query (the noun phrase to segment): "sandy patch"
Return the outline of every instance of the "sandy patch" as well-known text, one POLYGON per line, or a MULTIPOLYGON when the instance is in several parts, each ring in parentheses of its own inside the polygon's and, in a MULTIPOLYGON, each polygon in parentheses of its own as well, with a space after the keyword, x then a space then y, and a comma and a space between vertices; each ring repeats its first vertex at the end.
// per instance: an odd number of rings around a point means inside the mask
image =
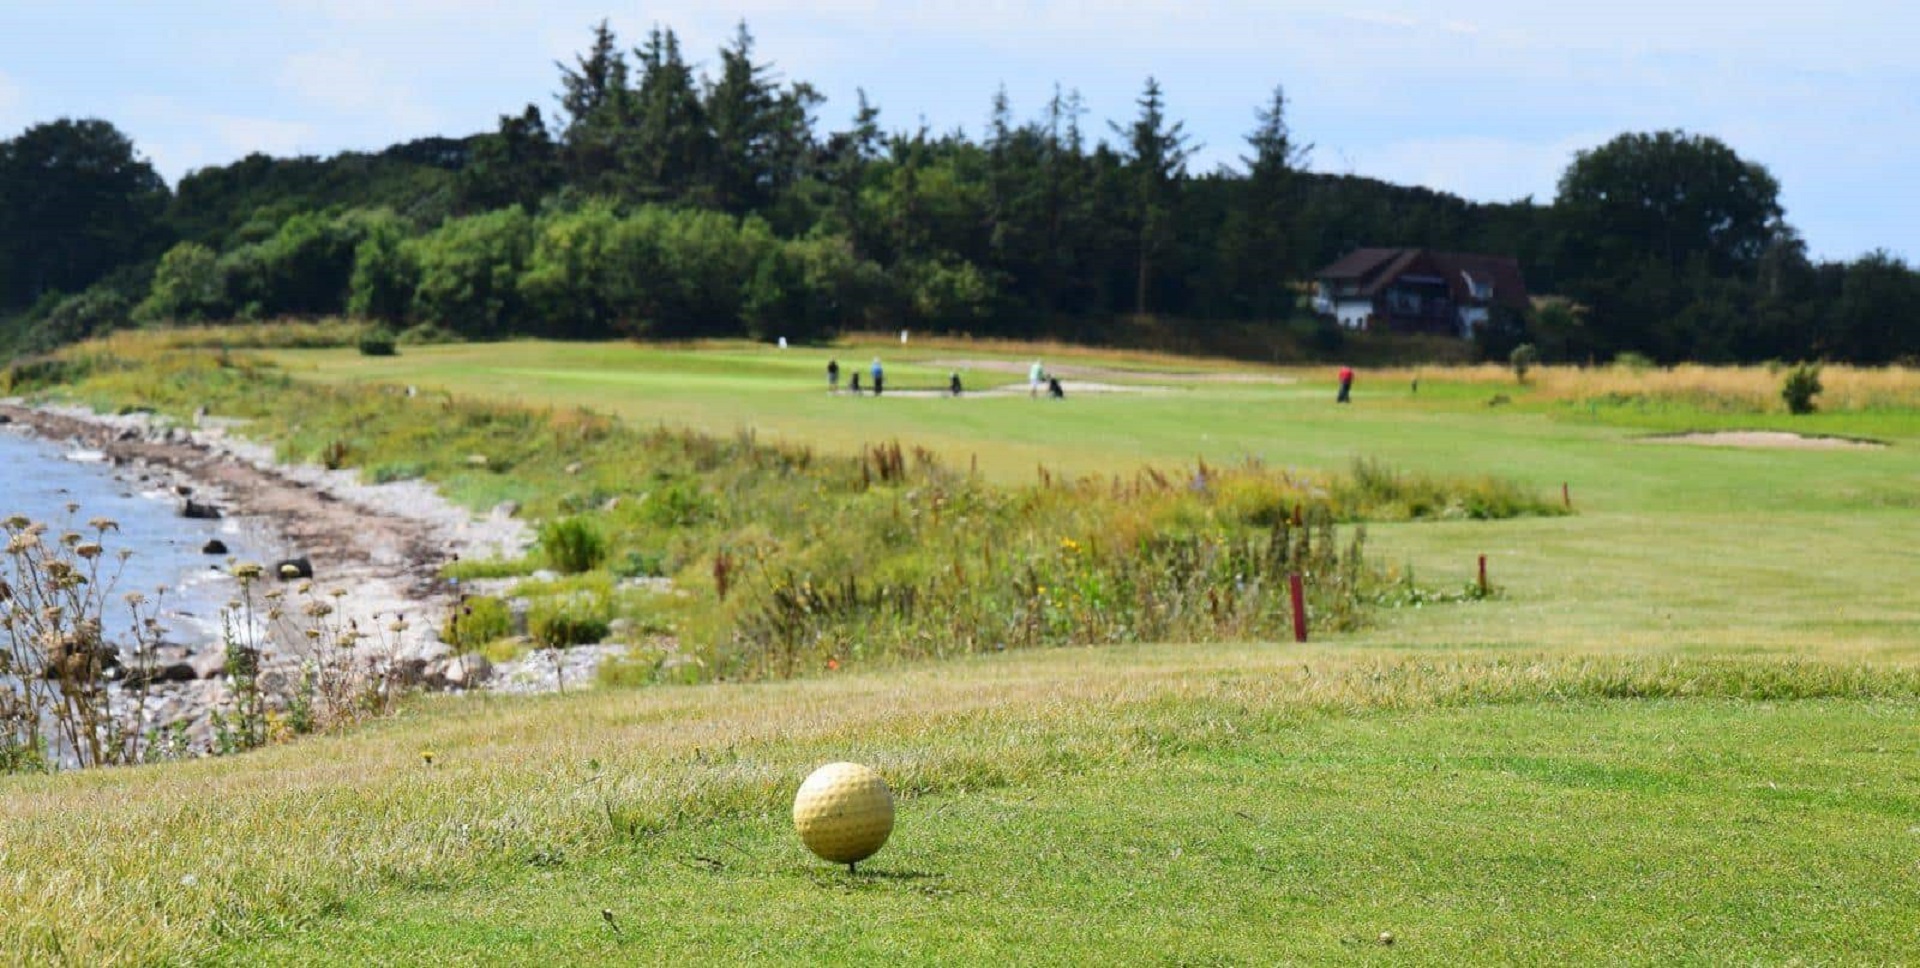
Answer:
POLYGON ((1683 444, 1699 446, 1761 449, 1826 450, 1866 450, 1883 449, 1888 445, 1876 441, 1827 436, 1807 436, 1788 432, 1772 431, 1728 431, 1661 435, 1643 438, 1644 443, 1683 444))
MULTIPOLYGON (((1079 394, 1161 394, 1169 392, 1171 388, 1151 385, 1127 385, 1071 380, 1061 375, 1063 393, 1069 398, 1079 394)), ((978 389, 966 388, 961 398, 1022 396, 1030 393, 1027 383, 1023 382, 997 385, 978 389)), ((915 398, 952 397, 948 391, 919 389, 905 390, 888 389, 885 394, 886 398, 895 396, 915 398)))

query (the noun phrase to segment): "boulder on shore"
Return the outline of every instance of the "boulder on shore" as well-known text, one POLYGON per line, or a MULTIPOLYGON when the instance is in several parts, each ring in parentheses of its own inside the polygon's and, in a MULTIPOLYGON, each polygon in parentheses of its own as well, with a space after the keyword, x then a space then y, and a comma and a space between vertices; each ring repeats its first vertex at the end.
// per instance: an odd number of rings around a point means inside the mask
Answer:
POLYGON ((482 655, 469 653, 431 662, 426 666, 423 678, 426 685, 431 688, 461 690, 476 688, 490 678, 494 670, 491 662, 482 655))
POLYGON ((279 561, 274 564, 273 569, 275 575, 284 581, 314 578, 314 572, 310 561, 305 555, 279 561))
POLYGON ((183 517, 191 519, 213 520, 223 518, 222 513, 218 507, 209 503, 204 503, 188 498, 185 502, 181 513, 183 517))
POLYGON ((203 544, 202 553, 212 555, 224 555, 229 553, 227 546, 218 539, 213 539, 203 544))

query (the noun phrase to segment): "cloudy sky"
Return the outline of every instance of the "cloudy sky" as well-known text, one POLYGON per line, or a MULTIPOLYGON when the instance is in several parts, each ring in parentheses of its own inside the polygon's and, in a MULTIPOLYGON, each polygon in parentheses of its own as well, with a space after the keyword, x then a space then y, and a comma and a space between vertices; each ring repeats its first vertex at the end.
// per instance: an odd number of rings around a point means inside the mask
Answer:
POLYGON ((1131 115, 1144 78, 1158 76, 1171 113, 1202 146, 1195 167, 1236 163, 1256 107, 1283 83, 1297 139, 1314 144, 1312 167, 1437 188, 1479 200, 1548 199, 1572 154, 1624 131, 1681 128, 1718 137, 1780 179, 1785 207, 1817 256, 1848 259, 1875 247, 1920 259, 1920 6, 1891 2, 1784 3, 1779 0, 1633 0, 1565 5, 1537 0, 1258 2, 1251 0, 809 0, 113 0, 0 0, 0 139, 59 116, 100 116, 123 128, 170 181, 199 166, 228 162, 252 151, 319 154, 379 147, 420 136, 491 130, 499 114, 536 102, 549 109, 558 83, 554 63, 584 48, 591 25, 605 16, 630 45, 654 22, 675 29, 689 54, 706 67, 742 17, 758 37, 760 57, 828 94, 820 129, 844 126, 863 87, 889 127, 980 130, 993 92, 1003 84, 1021 118, 1036 114, 1056 83, 1083 93, 1095 132, 1131 115))

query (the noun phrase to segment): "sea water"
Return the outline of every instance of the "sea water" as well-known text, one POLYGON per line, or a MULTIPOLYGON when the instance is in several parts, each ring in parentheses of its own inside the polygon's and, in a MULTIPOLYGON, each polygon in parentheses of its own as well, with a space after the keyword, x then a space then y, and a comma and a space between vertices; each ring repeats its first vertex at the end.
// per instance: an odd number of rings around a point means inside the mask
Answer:
MULTIPOLYGON (((231 560, 259 560, 248 552, 253 541, 238 521, 190 519, 180 515, 181 498, 157 477, 146 481, 106 460, 104 455, 65 443, 42 440, 10 426, 0 427, 0 518, 19 514, 49 526, 44 540, 57 541, 60 533, 71 530, 96 541, 96 530, 87 522, 100 517, 116 522, 117 528, 97 537, 106 552, 98 559, 101 582, 112 580, 110 592, 104 596, 101 620, 109 640, 126 644, 133 626, 125 595, 137 592, 156 604, 164 641, 199 646, 218 638, 221 611, 237 590, 227 571, 231 560), (226 555, 204 554, 206 543, 217 538, 229 548, 226 555), (131 552, 122 562, 120 552, 131 552)), ((0 575, 14 575, 11 562, 0 562, 0 575)))

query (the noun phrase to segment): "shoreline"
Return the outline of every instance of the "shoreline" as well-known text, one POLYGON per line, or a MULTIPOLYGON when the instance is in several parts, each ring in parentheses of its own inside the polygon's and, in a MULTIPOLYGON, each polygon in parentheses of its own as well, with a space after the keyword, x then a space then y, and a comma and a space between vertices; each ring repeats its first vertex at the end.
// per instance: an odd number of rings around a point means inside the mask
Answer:
MULTIPOLYGON (((268 573, 260 588, 295 588, 270 574, 276 561, 304 557, 311 563, 314 590, 345 593, 333 601, 339 621, 378 631, 377 652, 408 667, 403 678, 420 679, 430 663, 461 665, 460 679, 449 686, 479 686, 465 677, 471 672, 439 638, 440 625, 459 599, 461 588, 437 574, 444 564, 461 557, 516 556, 532 543, 532 531, 505 507, 481 517, 451 503, 423 481, 362 484, 357 473, 275 461, 272 446, 235 435, 236 422, 205 417, 189 425, 143 413, 109 415, 71 406, 42 404, 0 398, 0 419, 45 440, 98 452, 123 474, 147 478, 185 500, 211 506, 252 533, 268 573), (404 631, 390 631, 395 621, 404 621, 404 631)), ((188 680, 155 682, 141 728, 163 730, 184 722, 195 745, 203 750, 211 736, 210 714, 228 699, 220 658, 225 650, 217 635, 212 640, 167 644, 163 663, 191 663, 199 674, 188 680)), ((269 662, 294 676, 301 657, 299 649, 268 643, 269 662)))
POLYGON ((356 617, 407 611, 423 614, 454 601, 454 586, 438 577, 438 569, 455 558, 517 554, 532 542, 530 529, 501 510, 482 520, 447 501, 429 486, 417 481, 373 485, 359 483, 357 472, 275 462, 270 446, 231 434, 232 421, 203 420, 200 427, 185 427, 147 414, 105 415, 74 407, 29 404, 18 400, 0 400, 0 414, 50 442, 68 441, 99 452, 115 465, 160 476, 164 485, 181 485, 196 504, 209 504, 258 528, 262 548, 275 548, 274 558, 308 557, 316 588, 345 587, 356 617))

